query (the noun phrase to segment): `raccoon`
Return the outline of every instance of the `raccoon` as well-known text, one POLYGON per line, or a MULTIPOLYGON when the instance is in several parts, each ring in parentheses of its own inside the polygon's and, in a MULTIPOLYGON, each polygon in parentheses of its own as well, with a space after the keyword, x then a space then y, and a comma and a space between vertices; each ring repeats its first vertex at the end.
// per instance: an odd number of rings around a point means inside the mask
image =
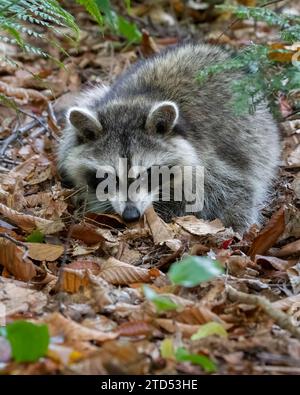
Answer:
MULTIPOLYGON (((198 72, 209 66, 227 59, 230 55, 221 48, 209 45, 188 43, 171 48, 133 65, 109 87, 97 86, 78 96, 77 104, 69 109, 66 115, 67 124, 59 145, 58 162, 62 177, 82 191, 80 197, 85 196, 88 210, 105 212, 112 211, 118 213, 128 222, 138 220, 151 204, 167 222, 174 216, 181 216, 187 213, 185 196, 180 202, 171 198, 167 201, 161 193, 161 180, 155 191, 150 188, 140 188, 136 199, 120 199, 118 192, 122 187, 129 188, 132 179, 145 178, 145 174, 149 176, 154 166, 167 167, 176 166, 180 168, 201 166, 204 170, 204 177, 202 206, 195 214, 200 218, 208 220, 219 218, 224 224, 242 232, 252 224, 260 222, 260 210, 266 198, 278 165, 280 149, 278 128, 266 104, 261 102, 254 115, 246 114, 237 116, 231 104, 233 96, 231 83, 235 80, 242 77, 244 73, 228 72, 213 75, 201 85, 197 80, 198 72), (115 192, 105 202, 96 195, 97 185, 115 171, 116 183, 115 192), (144 173, 135 172, 129 179, 124 167, 130 168, 143 167, 144 173), (97 179, 97 170, 100 166, 108 169, 106 176, 97 179), (126 158, 128 164, 120 167, 118 158, 126 158)), ((169 186, 173 190, 177 177, 170 177, 169 186)), ((193 172, 188 181, 192 182, 193 172)), ((200 193, 196 187, 195 194, 200 193)))

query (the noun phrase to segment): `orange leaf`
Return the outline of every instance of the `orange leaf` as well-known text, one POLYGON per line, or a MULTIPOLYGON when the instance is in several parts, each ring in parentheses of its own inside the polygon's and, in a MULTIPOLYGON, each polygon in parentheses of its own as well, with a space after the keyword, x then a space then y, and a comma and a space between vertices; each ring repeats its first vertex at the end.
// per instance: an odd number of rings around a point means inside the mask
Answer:
POLYGON ((255 238, 249 251, 249 254, 252 259, 254 259, 256 255, 264 255, 276 242, 285 229, 285 207, 282 207, 281 209, 274 213, 269 221, 265 227, 261 230, 256 238, 255 238))
POLYGON ((99 243, 104 241, 104 240, 103 236, 99 233, 98 228, 94 225, 86 223, 82 223, 80 224, 74 224, 72 227, 71 234, 73 238, 78 239, 82 241, 87 245, 91 245, 99 243))
POLYGON ((82 288, 86 287, 89 283, 89 278, 86 270, 77 270, 65 268, 63 268, 61 273, 60 284, 60 291, 66 291, 64 292, 74 293, 78 292, 80 288, 82 288))
POLYGON ((35 267, 33 263, 30 259, 26 257, 26 251, 21 247, 15 244, 11 241, 0 237, 0 264, 4 266, 10 273, 14 275, 16 279, 24 281, 29 281, 36 275, 36 271, 35 267))

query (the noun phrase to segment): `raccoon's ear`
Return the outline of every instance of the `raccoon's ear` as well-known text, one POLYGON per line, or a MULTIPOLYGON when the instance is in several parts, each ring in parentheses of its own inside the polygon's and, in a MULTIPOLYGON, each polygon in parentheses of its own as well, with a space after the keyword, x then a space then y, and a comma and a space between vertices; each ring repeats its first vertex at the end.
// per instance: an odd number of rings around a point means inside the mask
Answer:
POLYGON ((93 140, 98 137, 99 133, 102 129, 102 125, 93 113, 87 109, 83 108, 75 107, 71 107, 67 114, 67 120, 76 130, 79 138, 84 141, 93 140))
POLYGON ((156 104, 152 107, 147 118, 146 123, 146 128, 156 132, 163 135, 171 131, 176 124, 179 116, 179 111, 178 107, 174 102, 168 101, 164 101, 156 104))

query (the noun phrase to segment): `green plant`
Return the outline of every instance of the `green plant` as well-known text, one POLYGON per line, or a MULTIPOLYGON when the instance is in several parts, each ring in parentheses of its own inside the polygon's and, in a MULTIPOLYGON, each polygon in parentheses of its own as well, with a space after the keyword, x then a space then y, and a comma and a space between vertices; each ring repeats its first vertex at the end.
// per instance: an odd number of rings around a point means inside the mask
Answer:
MULTIPOLYGON (((50 55, 37 44, 43 41, 49 41, 49 35, 46 36, 45 31, 50 31, 54 33, 54 36, 65 36, 69 37, 61 28, 69 28, 77 38, 78 37, 79 29, 73 16, 67 11, 55 0, 1 0, 0 7, 0 41, 10 44, 19 46, 26 52, 45 57, 50 55)), ((138 42, 141 38, 141 34, 135 24, 128 21, 113 10, 109 0, 76 0, 77 3, 85 7, 86 9, 102 27, 104 22, 117 34, 125 38, 131 42, 138 42)), ((56 39, 50 39, 51 44, 64 51, 56 39)), ((3 54, 1 60, 13 63, 12 59, 3 54)), ((129 9, 130 2, 125 0, 126 7, 129 9)))
POLYGON ((258 7, 250 7, 239 5, 235 5, 227 4, 216 7, 222 11, 228 11, 235 15, 237 19, 251 19, 255 21, 262 21, 271 26, 277 27, 278 31, 278 41, 272 45, 262 44, 251 44, 240 51, 240 53, 224 62, 209 67, 199 73, 198 81, 203 82, 208 79, 211 75, 222 72, 243 69, 249 72, 244 77, 232 83, 233 97, 233 103, 229 103, 234 106, 236 113, 242 113, 248 110, 252 114, 256 109, 258 104, 264 100, 268 100, 273 108, 277 97, 277 92, 287 93, 300 88, 300 58, 299 54, 300 48, 300 44, 296 46, 296 42, 300 40, 300 17, 298 16, 280 13, 267 8, 269 3, 265 3, 258 7))
MULTIPOLYGON (((26 52, 31 53, 43 57, 49 57, 49 54, 38 46, 35 42, 40 42, 46 40, 45 29, 51 31, 59 36, 64 35, 59 27, 66 27, 73 31, 77 37, 79 30, 72 15, 63 9, 56 0, 1 0, 0 11, 0 41, 21 47, 26 52)), ((57 47, 62 51, 64 51, 56 39, 50 39, 51 44, 57 47)), ((9 62, 13 62, 10 57, 3 53, 0 59, 9 62)))

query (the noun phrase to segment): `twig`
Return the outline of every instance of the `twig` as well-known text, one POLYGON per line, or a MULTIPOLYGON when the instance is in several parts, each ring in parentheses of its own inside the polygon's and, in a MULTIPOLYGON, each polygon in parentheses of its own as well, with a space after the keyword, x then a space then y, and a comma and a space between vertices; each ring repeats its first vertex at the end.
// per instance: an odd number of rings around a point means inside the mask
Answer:
POLYGON ((37 121, 37 123, 38 123, 43 127, 47 129, 48 127, 46 123, 45 124, 44 120, 34 114, 31 113, 21 109, 18 109, 18 111, 27 116, 37 121))
POLYGON ((21 128, 17 127, 13 130, 12 134, 2 141, 2 146, 0 152, 0 157, 3 157, 8 146, 20 136, 18 135, 23 135, 35 126, 37 125, 37 121, 35 120, 33 120, 25 125, 21 128))
POLYGON ((289 316, 281 311, 275 308, 266 298, 256 295, 252 295, 241 292, 237 290, 231 286, 227 284, 226 286, 226 290, 230 300, 240 302, 240 303, 251 304, 259 307, 267 314, 282 328, 288 331, 295 337, 300 340, 300 329, 294 326, 289 316))
POLYGON ((47 107, 49 117, 51 120, 53 124, 57 125, 57 119, 52 105, 51 102, 48 102, 47 107))

